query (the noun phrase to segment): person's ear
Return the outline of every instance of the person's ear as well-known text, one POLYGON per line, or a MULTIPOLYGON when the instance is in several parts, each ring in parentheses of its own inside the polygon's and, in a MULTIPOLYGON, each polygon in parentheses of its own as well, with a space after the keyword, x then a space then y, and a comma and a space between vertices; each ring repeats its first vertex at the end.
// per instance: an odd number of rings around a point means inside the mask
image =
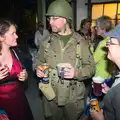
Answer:
POLYGON ((0 40, 1 42, 5 39, 4 38, 3 36, 0 36, 0 40))
POLYGON ((64 25, 65 23, 66 25, 67 21, 64 17, 64 25))

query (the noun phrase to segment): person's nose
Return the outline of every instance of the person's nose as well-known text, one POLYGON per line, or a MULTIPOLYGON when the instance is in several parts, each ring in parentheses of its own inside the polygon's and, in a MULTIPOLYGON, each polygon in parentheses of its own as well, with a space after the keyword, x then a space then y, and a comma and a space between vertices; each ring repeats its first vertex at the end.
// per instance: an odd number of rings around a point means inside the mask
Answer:
POLYGON ((17 36, 19 35, 15 34, 16 39, 19 37, 17 36))
POLYGON ((110 43, 106 43, 106 44, 107 49, 110 45, 110 43))
POLYGON ((53 19, 50 19, 49 23, 50 25, 53 24, 53 19))

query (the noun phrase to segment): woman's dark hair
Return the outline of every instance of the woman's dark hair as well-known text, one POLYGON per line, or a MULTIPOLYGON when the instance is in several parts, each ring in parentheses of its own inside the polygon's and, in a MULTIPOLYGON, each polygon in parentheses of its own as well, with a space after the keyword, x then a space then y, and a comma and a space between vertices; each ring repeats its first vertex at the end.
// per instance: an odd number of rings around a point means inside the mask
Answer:
POLYGON ((86 23, 90 22, 91 23, 90 19, 87 18, 82 20, 80 25, 80 29, 83 29, 83 27, 86 23))
POLYGON ((12 21, 5 19, 0 19, 0 36, 4 36, 4 35, 9 29, 11 25, 13 25, 17 28, 16 24, 12 21))
MULTIPOLYGON (((17 28, 16 24, 12 21, 2 18, 0 20, 0 35, 2 38, 9 29, 11 25, 13 25, 17 28)), ((2 47, 1 40, 0 43, 0 55, 1 53, 2 47)))

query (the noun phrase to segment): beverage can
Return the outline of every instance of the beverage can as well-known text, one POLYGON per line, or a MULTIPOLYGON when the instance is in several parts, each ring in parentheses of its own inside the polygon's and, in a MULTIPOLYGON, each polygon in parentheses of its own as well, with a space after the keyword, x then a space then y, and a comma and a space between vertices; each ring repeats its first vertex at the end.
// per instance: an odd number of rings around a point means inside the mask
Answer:
POLYGON ((0 120, 9 120, 8 115, 7 114, 4 110, 0 109, 0 120))
POLYGON ((111 87, 115 80, 116 79, 109 78, 107 79, 105 79, 104 83, 109 87, 111 87))
POLYGON ((93 110, 95 110, 99 112, 100 110, 100 108, 98 100, 95 98, 94 98, 90 100, 90 108, 93 110))
POLYGON ((46 84, 50 82, 49 81, 48 77, 44 77, 43 79, 42 77, 42 82, 46 84))
POLYGON ((46 73, 49 67, 47 63, 43 63, 40 67, 40 68, 42 71, 42 72, 46 73))
POLYGON ((42 82, 45 83, 49 83, 49 80, 47 76, 48 76, 49 67, 47 63, 43 63, 40 67, 40 68, 42 71, 42 73, 43 71, 46 76, 47 77, 42 78, 42 82))

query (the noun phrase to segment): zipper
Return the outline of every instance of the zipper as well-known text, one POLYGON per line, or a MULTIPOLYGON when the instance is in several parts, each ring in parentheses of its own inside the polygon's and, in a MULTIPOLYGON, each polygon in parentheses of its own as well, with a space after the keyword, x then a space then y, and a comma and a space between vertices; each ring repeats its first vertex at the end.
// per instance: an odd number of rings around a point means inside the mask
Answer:
POLYGON ((62 40, 59 40, 61 49, 61 61, 63 61, 63 55, 65 50, 69 45, 73 39, 70 39, 67 44, 63 47, 63 42, 60 41, 62 40))
POLYGON ((62 43, 60 39, 59 41, 60 45, 61 49, 60 48, 61 52, 61 61, 63 61, 63 55, 64 51, 63 42, 62 43))

